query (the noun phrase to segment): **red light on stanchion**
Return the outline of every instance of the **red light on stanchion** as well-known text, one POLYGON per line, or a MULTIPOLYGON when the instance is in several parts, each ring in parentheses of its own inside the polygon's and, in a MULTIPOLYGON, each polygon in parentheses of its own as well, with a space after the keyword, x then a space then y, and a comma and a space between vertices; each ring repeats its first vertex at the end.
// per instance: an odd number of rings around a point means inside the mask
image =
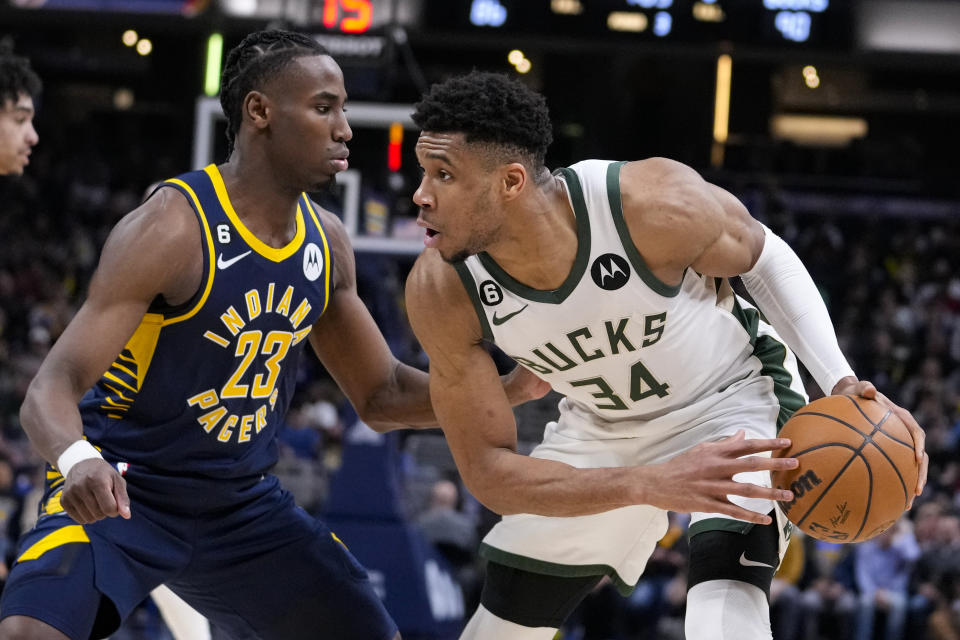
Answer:
POLYGON ((403 128, 401 123, 397 122, 393 122, 390 127, 389 132, 388 159, 388 167, 390 171, 400 171, 402 164, 401 150, 403 138, 403 128))

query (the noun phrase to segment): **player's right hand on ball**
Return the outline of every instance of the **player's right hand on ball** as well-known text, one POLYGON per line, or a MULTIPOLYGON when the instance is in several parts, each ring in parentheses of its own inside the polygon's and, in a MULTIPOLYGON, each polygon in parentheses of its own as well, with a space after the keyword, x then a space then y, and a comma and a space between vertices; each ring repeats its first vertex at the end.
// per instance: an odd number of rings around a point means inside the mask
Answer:
POLYGON ((742 508, 730 502, 727 496, 732 495, 776 501, 789 501, 793 499, 793 492, 733 480, 734 475, 747 472, 792 469, 798 466, 796 458, 772 458, 766 455, 755 455, 789 447, 790 441, 784 438, 766 439, 746 439, 743 429, 735 435, 716 442, 701 443, 665 463, 655 465, 657 480, 651 488, 648 503, 664 509, 683 512, 717 513, 761 525, 770 524, 771 520, 769 516, 742 508))
POLYGON ((79 461, 71 468, 65 481, 61 504, 69 515, 80 524, 87 524, 109 517, 121 516, 126 519, 130 518, 130 502, 126 489, 126 482, 113 466, 103 459, 93 458, 79 461))

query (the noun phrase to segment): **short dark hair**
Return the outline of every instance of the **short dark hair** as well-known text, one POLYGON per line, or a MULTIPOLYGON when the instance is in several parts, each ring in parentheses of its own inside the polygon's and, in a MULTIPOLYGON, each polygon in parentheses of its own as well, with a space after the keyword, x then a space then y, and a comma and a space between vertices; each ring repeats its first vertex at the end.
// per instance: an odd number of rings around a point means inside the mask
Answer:
POLYGON ((9 100, 16 101, 22 93, 36 99, 42 90, 42 83, 39 77, 33 70, 27 58, 13 55, 9 43, 0 41, 0 103, 4 104, 9 100))
POLYGON ((242 42, 230 51, 227 57, 221 80, 220 102, 227 119, 226 133, 229 145, 232 149, 242 121, 242 102, 250 91, 261 88, 264 82, 277 74, 293 60, 305 56, 329 55, 328 50, 308 35, 277 29, 254 32, 247 35, 242 42))
POLYGON ((468 143, 490 144, 524 155, 535 170, 543 166, 547 149, 553 140, 549 112, 544 97, 519 82, 502 74, 473 71, 468 74, 448 79, 432 86, 416 105, 412 118, 422 130, 440 133, 463 133, 468 143))

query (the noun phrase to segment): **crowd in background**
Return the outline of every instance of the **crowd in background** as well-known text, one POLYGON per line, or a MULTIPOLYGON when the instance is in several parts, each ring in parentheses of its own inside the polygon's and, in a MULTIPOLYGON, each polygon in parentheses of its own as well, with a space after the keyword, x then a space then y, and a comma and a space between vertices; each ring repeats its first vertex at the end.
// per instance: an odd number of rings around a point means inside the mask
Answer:
MULTIPOLYGON (((960 640, 960 268, 960 224, 955 220, 924 220, 836 215, 797 215, 785 210, 770 214, 765 221, 795 248, 821 288, 837 327, 839 340, 859 376, 912 411, 926 431, 930 464, 929 483, 908 517, 888 533, 860 545, 835 545, 795 535, 771 594, 775 640, 857 639, 960 640)), ((136 206, 147 184, 166 175, 137 175, 129 170, 121 177, 87 145, 72 156, 37 155, 38 161, 21 180, 0 179, 0 398, 0 581, 12 560, 17 535, 33 522, 44 468, 18 424, 18 410, 30 378, 81 302, 105 237, 117 219, 136 206)), ((405 434, 401 441, 406 463, 408 514, 456 568, 470 608, 476 604, 483 568, 476 555, 478 540, 496 518, 465 493, 438 432, 405 434)), ((576 612, 562 632, 571 640, 682 638, 686 516, 671 515, 671 525, 632 596, 623 599, 608 582, 600 585, 576 612)), ((314 358, 303 358, 298 391, 281 436, 282 454, 277 470, 303 507, 322 514, 329 476, 338 468, 341 437, 356 415, 314 358)), ((406 325, 402 310, 402 283, 413 258, 359 254, 358 279, 361 292, 399 358, 423 367, 426 363, 406 325)), ((517 411, 521 446, 528 450, 538 441, 545 422, 556 415, 556 397, 552 395, 517 411)), ((153 627, 135 637, 162 638, 162 629, 153 627)), ((808 384, 812 397, 821 394, 808 384)))

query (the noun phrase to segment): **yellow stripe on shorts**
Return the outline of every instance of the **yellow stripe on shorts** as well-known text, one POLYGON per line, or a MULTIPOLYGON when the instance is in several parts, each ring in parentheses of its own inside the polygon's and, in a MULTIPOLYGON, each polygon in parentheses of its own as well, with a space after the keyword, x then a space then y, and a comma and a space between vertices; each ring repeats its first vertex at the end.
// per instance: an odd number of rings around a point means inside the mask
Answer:
POLYGON ((20 562, 37 559, 50 550, 66 544, 78 542, 89 542, 89 538, 81 525, 69 525, 55 531, 45 536, 25 551, 16 561, 20 562))
POLYGON ((345 549, 349 550, 349 549, 345 543, 344 544, 335 533, 331 532, 331 535, 334 540, 342 545, 345 549))

